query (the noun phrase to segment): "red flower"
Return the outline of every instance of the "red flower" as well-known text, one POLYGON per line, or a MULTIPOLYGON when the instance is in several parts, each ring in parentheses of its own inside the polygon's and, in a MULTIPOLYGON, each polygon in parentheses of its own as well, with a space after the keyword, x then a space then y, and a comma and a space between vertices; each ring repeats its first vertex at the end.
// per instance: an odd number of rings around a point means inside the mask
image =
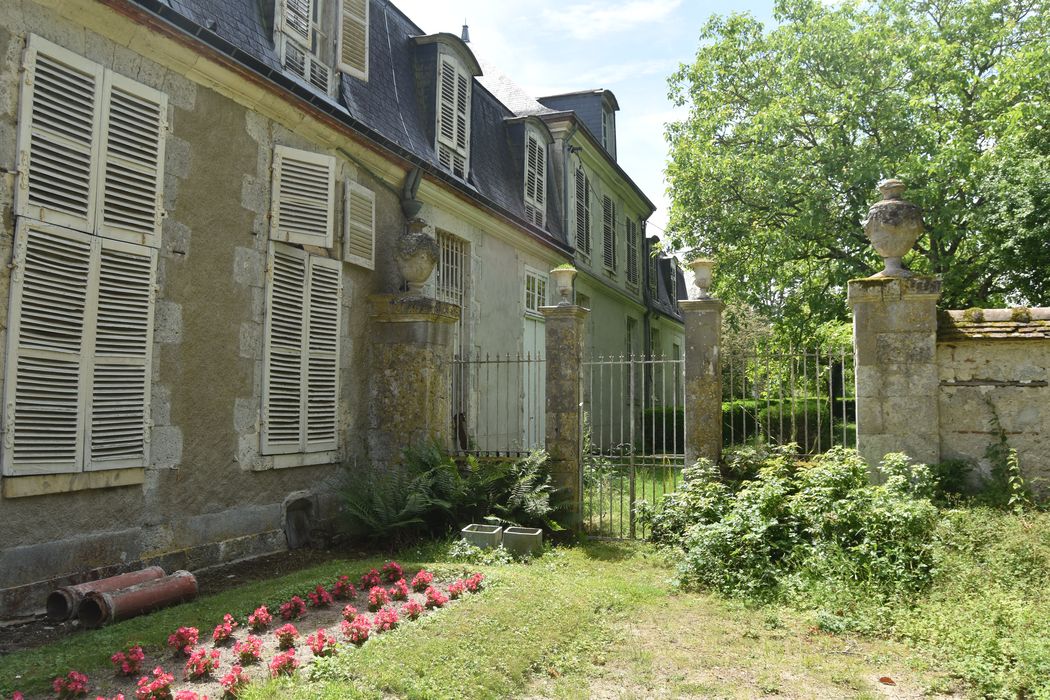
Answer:
POLYGON ((56 677, 52 683, 52 688, 59 698, 73 698, 86 696, 89 685, 89 679, 87 675, 71 669, 65 677, 56 677))
POLYGON ((343 633, 352 644, 360 645, 367 641, 371 627, 371 624, 366 615, 358 615, 350 622, 344 620, 341 627, 343 633))
POLYGON ((433 581, 433 574, 424 570, 420 570, 411 581, 411 586, 414 591, 421 592, 425 590, 433 581))
POLYGON ((395 561, 390 561, 382 566, 382 573, 385 581, 392 583, 403 578, 403 568, 395 561))
POLYGON ((281 605, 279 611, 282 619, 287 620, 299 619, 306 614, 306 605, 304 600, 298 596, 293 596, 289 601, 281 605))
POLYGON ((282 675, 292 676, 299 665, 299 662, 295 655, 295 649, 290 649, 276 655, 269 665, 269 669, 272 677, 276 677, 282 675))
POLYGON ((136 700, 168 700, 172 697, 170 686, 174 679, 173 675, 164 671, 159 665, 153 671, 153 679, 151 680, 148 676, 144 676, 137 681, 136 700))
POLYGON ((399 619, 397 611, 392 608, 384 608, 375 615, 372 625, 378 631, 388 631, 392 630, 397 626, 399 619))
POLYGON ((425 605, 427 609, 441 608, 449 601, 448 597, 435 587, 431 586, 425 590, 426 601, 425 605))
POLYGON ((336 650, 336 638, 327 634, 324 629, 319 629, 316 633, 307 637, 306 641, 313 654, 320 657, 333 655, 336 650))
POLYGON ((265 605, 256 609, 248 618, 248 623, 251 630, 257 632, 265 630, 272 621, 272 616, 265 605))
POLYGON ((377 570, 373 568, 367 573, 362 576, 359 583, 359 587, 363 589, 371 588, 380 585, 382 581, 380 574, 377 570))
POLYGON ((213 635, 213 643, 220 644, 228 640, 232 636, 234 628, 238 627, 238 624, 230 613, 223 615, 223 622, 214 628, 213 635))
POLYGON ((169 635, 167 642, 169 647, 173 648, 178 653, 189 655, 192 651, 193 647, 197 644, 199 637, 199 630, 194 627, 190 627, 180 626, 174 634, 169 635))
POLYGON ((333 596, 321 585, 317 585, 315 591, 307 595, 308 598, 312 607, 327 607, 333 603, 333 596))
POLYGON ((413 600, 408 602, 403 606, 402 611, 407 618, 411 620, 416 620, 423 614, 424 610, 423 606, 418 602, 413 600))
POLYGON ((351 605, 346 605, 342 611, 342 615, 345 621, 351 621, 358 615, 358 611, 355 607, 351 605))
POLYGON ((454 600, 459 598, 465 592, 465 582, 461 579, 457 579, 449 585, 448 592, 449 597, 454 600))
POLYGON ((243 689, 247 686, 250 681, 249 676, 244 673, 241 665, 234 665, 229 673, 224 676, 220 681, 220 683, 226 694, 231 697, 236 698, 243 689))
POLYGON ((117 674, 128 676, 135 675, 141 672, 141 667, 145 657, 141 646, 136 644, 115 653, 111 656, 111 662, 114 666, 117 674))
POLYGON ((397 580, 389 590, 389 595, 392 600, 407 600, 409 592, 408 586, 403 578, 397 580))
POLYGON ((476 573, 465 580, 466 590, 472 593, 476 593, 481 590, 484 577, 482 573, 476 573))
POLYGON ((370 589, 368 596, 368 606, 370 611, 377 611, 391 600, 387 591, 380 586, 375 586, 370 589))
POLYGON ((294 625, 288 623, 277 629, 274 633, 278 640, 279 648, 283 650, 291 648, 295 645, 295 640, 299 637, 299 633, 294 625))
POLYGON ((338 578, 333 589, 334 596, 338 599, 343 600, 349 600, 355 598, 357 594, 356 588, 349 580, 349 576, 343 575, 338 578))
POLYGON ((249 634, 244 640, 235 642, 233 649, 242 664, 251 664, 255 663, 260 659, 263 640, 256 636, 249 634))
POLYGON ((208 650, 201 648, 192 652, 185 665, 185 674, 188 679, 197 680, 210 676, 211 671, 218 668, 220 652, 216 649, 208 650))

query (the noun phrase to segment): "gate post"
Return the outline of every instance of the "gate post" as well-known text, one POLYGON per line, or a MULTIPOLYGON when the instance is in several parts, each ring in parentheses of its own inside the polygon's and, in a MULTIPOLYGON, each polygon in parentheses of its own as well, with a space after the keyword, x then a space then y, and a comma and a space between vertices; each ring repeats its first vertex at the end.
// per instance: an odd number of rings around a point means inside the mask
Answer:
POLYGON ((540 307, 540 311, 545 318, 546 394, 546 449, 551 461, 554 486, 567 494, 570 506, 567 527, 574 530, 580 528, 582 516, 582 380, 583 348, 585 335, 584 324, 588 310, 580 306, 565 303, 557 306, 540 307))
POLYGON ((722 445, 722 381, 720 360, 722 301, 711 297, 679 301, 683 317, 685 341, 684 364, 685 380, 684 384, 685 464, 690 467, 698 458, 706 458, 717 464, 720 458, 722 445))

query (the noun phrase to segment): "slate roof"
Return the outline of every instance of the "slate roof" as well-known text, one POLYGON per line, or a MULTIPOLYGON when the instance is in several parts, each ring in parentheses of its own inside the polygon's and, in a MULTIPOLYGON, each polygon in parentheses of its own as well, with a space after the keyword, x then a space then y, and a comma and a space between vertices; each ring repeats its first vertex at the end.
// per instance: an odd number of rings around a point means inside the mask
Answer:
POLYGON ((991 339, 1010 340, 1050 340, 1050 307, 1033 308, 952 310, 941 312, 938 318, 938 342, 950 342, 991 339))

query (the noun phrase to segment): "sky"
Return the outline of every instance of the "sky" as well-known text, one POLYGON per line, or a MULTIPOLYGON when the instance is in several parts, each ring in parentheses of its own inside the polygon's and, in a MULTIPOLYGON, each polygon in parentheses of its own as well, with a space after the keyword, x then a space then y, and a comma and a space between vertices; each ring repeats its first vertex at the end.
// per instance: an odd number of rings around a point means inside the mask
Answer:
POLYGON ((464 19, 469 26, 471 48, 479 58, 492 64, 535 97, 594 88, 612 89, 621 108, 617 115, 618 162, 658 208, 650 219, 647 233, 660 235, 666 227, 668 205, 663 174, 667 152, 663 125, 684 115, 669 101, 667 78, 683 63, 691 62, 697 50, 700 30, 710 15, 748 11, 768 25, 774 0, 530 0, 526 3, 503 0, 394 0, 395 4, 427 33, 446 31, 459 35, 464 19))

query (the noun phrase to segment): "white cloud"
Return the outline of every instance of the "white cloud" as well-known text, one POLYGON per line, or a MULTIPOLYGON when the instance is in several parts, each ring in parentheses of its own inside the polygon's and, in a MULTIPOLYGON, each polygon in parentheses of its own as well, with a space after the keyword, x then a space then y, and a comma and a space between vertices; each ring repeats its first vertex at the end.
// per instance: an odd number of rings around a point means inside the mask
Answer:
POLYGON ((586 2, 555 9, 545 9, 543 15, 551 27, 580 40, 587 40, 606 35, 636 28, 639 24, 659 22, 664 20, 681 5, 682 0, 629 0, 616 4, 610 4, 606 2, 586 2))

